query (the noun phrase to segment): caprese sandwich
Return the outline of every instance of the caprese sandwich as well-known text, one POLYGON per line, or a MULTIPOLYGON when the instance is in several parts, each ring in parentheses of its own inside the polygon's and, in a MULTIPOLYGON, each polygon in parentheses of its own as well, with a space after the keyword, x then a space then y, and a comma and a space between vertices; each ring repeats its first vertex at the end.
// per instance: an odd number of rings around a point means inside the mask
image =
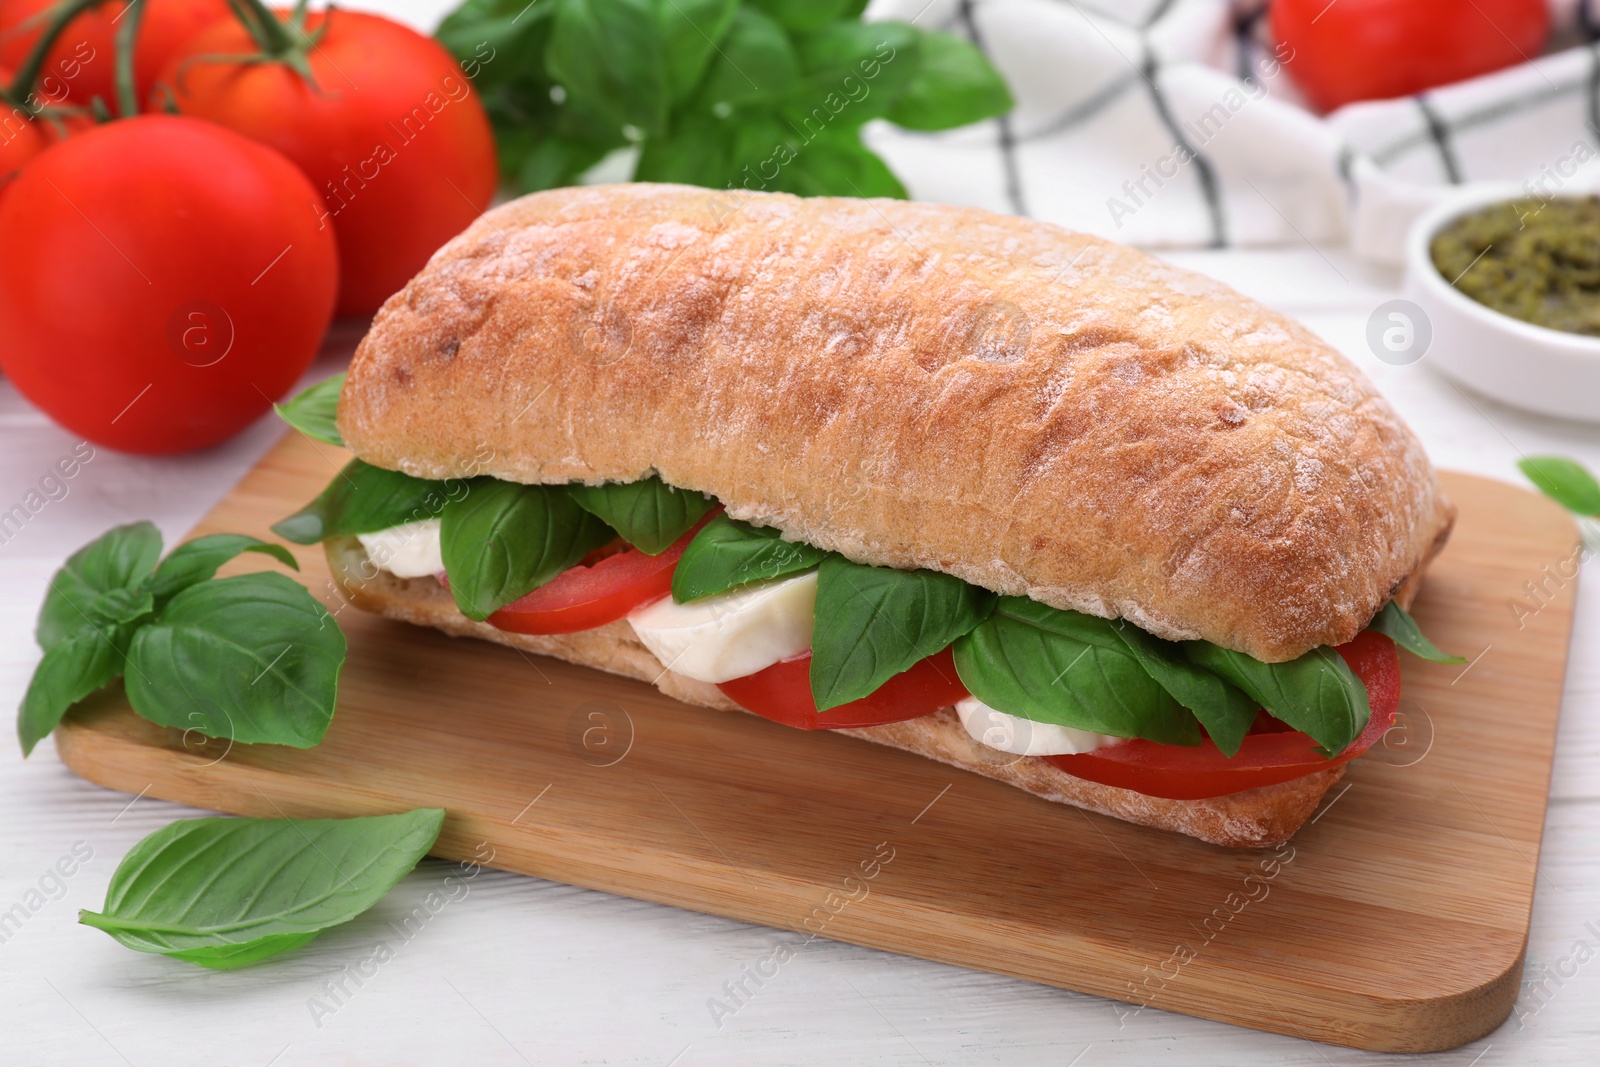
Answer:
POLYGON ((1289 837, 1353 760, 1393 725, 1401 686, 1396 647, 1443 659, 1405 611, 1454 517, 1420 444, 1360 373, 1303 328, 1214 282, 1094 237, 970 209, 906 203, 722 194, 670 185, 635 185, 547 191, 498 207, 447 247, 377 315, 338 396, 338 434, 357 456, 318 499, 274 528, 291 541, 324 543, 337 580, 357 607, 643 679, 685 702, 751 712, 793 728, 841 730, 1012 783, 1036 795, 1232 846, 1267 846, 1289 837))

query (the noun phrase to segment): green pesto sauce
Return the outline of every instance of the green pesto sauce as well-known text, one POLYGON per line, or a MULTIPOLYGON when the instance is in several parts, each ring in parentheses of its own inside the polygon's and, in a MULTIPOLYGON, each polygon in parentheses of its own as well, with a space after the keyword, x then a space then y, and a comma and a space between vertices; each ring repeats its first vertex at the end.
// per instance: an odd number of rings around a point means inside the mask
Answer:
POLYGON ((1525 322, 1571 333, 1600 336, 1600 197, 1541 199, 1533 198, 1506 202, 1460 217, 1434 237, 1429 251, 1435 267, 1459 290, 1481 304, 1525 322))

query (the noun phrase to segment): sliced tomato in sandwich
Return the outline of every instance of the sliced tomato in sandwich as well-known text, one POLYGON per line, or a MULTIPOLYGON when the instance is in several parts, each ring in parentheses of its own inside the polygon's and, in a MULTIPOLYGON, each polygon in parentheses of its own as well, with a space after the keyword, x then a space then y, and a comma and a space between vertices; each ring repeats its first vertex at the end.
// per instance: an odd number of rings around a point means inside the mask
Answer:
POLYGON ((622 619, 635 609, 670 594, 672 573, 691 539, 720 508, 713 510, 663 552, 652 556, 621 541, 593 552, 580 563, 488 617, 488 622, 499 629, 516 633, 542 635, 571 633, 591 629, 622 619))
POLYGON ((1394 724, 1400 698, 1400 668, 1395 644, 1388 637, 1370 630, 1336 649, 1367 689, 1371 714, 1366 728, 1342 753, 1330 759, 1319 754, 1311 737, 1278 724, 1246 736, 1237 754, 1227 758, 1209 738, 1197 746, 1168 745, 1137 739, 1087 753, 1041 757, 1076 777, 1157 797, 1182 800, 1210 798, 1293 780, 1347 762, 1372 747, 1394 724))
POLYGON ((956 673, 951 652, 948 648, 892 677, 869 696, 820 712, 815 708, 810 681, 811 651, 783 660, 754 674, 721 683, 718 688, 745 709, 770 720, 805 730, 852 728, 881 725, 922 717, 951 705, 968 694, 956 673))

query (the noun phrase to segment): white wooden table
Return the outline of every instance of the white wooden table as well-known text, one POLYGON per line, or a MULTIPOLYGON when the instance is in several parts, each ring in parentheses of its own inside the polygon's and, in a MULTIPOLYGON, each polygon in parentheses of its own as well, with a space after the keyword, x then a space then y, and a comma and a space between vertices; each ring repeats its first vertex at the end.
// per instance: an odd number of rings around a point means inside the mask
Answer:
MULTIPOLYGON (((17 902, 45 900, 18 928, 0 928, 0 1062, 7 1064, 253 1065, 442 1063, 775 1064, 885 1063, 890 1064, 1366 1064, 1389 1058, 1148 1010, 1122 1022, 1113 1002, 828 941, 815 943, 732 1017, 715 1022, 707 1004, 744 967, 795 935, 498 872, 483 874, 373 976, 353 975, 395 917, 442 883, 447 869, 428 860, 374 911, 274 963, 229 974, 130 952, 74 920, 78 907, 99 907, 110 872, 134 841, 192 809, 103 791, 65 771, 47 740, 25 764, 13 743, 0 744, 0 915, 17 902), (75 848, 93 854, 71 878, 54 882, 49 871, 75 848)), ((1580 605, 1519 1018, 1471 1046, 1422 1060, 1462 1066, 1593 1062, 1600 1035, 1600 902, 1600 598, 1591 567, 1580 605)), ((1363 266, 1338 251, 1300 250, 1172 255, 1304 321, 1359 362, 1418 430, 1438 464, 1520 482, 1518 454, 1561 451, 1600 469, 1600 431, 1541 418, 1464 394, 1421 364, 1390 368, 1370 356, 1364 338, 1368 315, 1397 290, 1398 278, 1363 266)), ((148 516, 174 544, 277 438, 281 426, 267 418, 237 440, 204 455, 156 461, 100 452, 0 553, 0 708, 15 708, 37 659, 31 625, 48 577, 70 551, 115 523, 148 516)), ((19 500, 77 440, 39 415, 0 381, 0 511, 19 500)), ((310 379, 336 370, 360 329, 343 326, 310 379)), ((441 5, 429 0, 372 5, 431 26, 441 5)))

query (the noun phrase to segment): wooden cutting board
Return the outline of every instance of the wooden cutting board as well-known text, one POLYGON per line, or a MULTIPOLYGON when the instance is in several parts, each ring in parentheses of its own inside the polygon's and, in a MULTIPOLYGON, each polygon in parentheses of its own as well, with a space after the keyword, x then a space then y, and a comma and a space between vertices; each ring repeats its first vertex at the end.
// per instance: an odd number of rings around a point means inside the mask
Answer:
MULTIPOLYGON (((442 805, 450 814, 435 852, 545 878, 1043 982, 1126 1001, 1126 1013, 1155 1007, 1363 1049, 1419 1052, 1454 1047, 1492 1030, 1508 1015, 1519 988, 1571 625, 1577 532, 1561 509, 1524 489, 1465 475, 1446 476, 1461 520, 1415 606, 1425 630, 1442 646, 1476 658, 1467 669, 1405 658, 1401 726, 1353 767, 1295 839, 1273 852, 1231 851, 1042 801, 974 775, 865 742, 682 705, 637 682, 340 609, 319 549, 297 549, 305 583, 328 602, 350 639, 337 716, 322 746, 311 750, 195 743, 136 717, 118 695, 102 695, 72 714, 56 733, 61 758, 81 776, 110 787, 256 817, 354 815, 442 805)), ((260 534, 327 484, 346 454, 290 434, 196 530, 260 534)))

